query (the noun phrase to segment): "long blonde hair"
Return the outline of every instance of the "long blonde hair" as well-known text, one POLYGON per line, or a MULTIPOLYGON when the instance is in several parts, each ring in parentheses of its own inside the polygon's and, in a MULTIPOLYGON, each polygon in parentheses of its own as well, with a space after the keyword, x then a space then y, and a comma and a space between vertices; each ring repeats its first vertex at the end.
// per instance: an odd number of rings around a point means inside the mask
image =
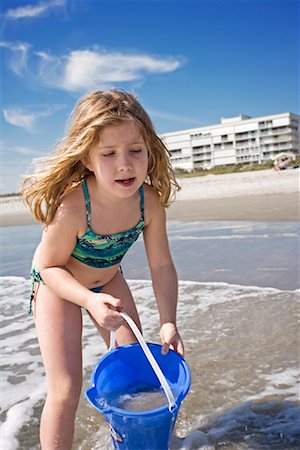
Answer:
POLYGON ((59 142, 52 155, 35 160, 36 166, 34 172, 24 178, 20 190, 24 201, 29 207, 37 220, 46 224, 50 223, 53 219, 61 197, 75 186, 85 177, 92 173, 81 161, 88 158, 90 149, 97 143, 102 129, 109 125, 116 125, 125 120, 131 119, 139 128, 148 149, 148 176, 146 182, 153 186, 160 196, 159 201, 162 206, 168 206, 171 199, 179 188, 169 160, 169 155, 168 151, 156 133, 151 120, 134 95, 114 89, 109 91, 94 91, 80 99, 70 117, 69 128, 65 138, 59 142))

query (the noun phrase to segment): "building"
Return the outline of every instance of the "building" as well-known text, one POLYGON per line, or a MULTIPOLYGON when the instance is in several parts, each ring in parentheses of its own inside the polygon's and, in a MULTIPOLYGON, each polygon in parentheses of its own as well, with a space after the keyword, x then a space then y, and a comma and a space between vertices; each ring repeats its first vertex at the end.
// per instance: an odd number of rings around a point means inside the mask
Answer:
POLYGON ((300 151, 299 147, 300 139, 300 116, 292 113, 277 114, 254 118, 245 115, 229 118, 221 118, 221 123, 214 125, 167 133, 160 135, 160 137, 170 152, 173 168, 184 169, 188 171, 199 168, 208 169, 218 165, 239 164, 260 164, 271 159, 281 152, 291 152, 298 155, 300 151))

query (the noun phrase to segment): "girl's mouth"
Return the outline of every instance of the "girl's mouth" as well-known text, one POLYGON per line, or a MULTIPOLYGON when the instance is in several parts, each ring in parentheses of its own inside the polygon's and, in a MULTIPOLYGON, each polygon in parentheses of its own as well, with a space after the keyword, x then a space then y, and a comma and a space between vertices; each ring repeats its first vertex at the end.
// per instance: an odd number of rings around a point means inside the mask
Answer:
POLYGON ((129 179, 116 180, 116 183, 120 185, 125 187, 129 187, 133 185, 135 178, 127 178, 129 179))

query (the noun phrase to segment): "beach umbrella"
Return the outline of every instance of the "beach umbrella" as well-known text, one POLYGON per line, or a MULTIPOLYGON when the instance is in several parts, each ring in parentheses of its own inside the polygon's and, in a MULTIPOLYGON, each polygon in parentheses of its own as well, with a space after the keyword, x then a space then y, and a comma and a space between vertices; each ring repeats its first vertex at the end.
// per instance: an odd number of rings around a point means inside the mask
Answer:
POLYGON ((274 162, 278 162, 287 160, 291 161, 295 161, 296 159, 296 155, 290 152, 282 152, 276 155, 271 158, 274 162))

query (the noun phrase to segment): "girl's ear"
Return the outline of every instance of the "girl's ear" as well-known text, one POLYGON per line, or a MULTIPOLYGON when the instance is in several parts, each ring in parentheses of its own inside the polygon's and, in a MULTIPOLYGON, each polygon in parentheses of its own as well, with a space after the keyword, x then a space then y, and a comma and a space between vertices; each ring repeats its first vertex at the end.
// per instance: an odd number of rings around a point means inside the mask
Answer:
POLYGON ((92 172, 94 171, 92 170, 90 160, 89 155, 85 156, 85 157, 81 159, 81 163, 89 170, 92 172))

